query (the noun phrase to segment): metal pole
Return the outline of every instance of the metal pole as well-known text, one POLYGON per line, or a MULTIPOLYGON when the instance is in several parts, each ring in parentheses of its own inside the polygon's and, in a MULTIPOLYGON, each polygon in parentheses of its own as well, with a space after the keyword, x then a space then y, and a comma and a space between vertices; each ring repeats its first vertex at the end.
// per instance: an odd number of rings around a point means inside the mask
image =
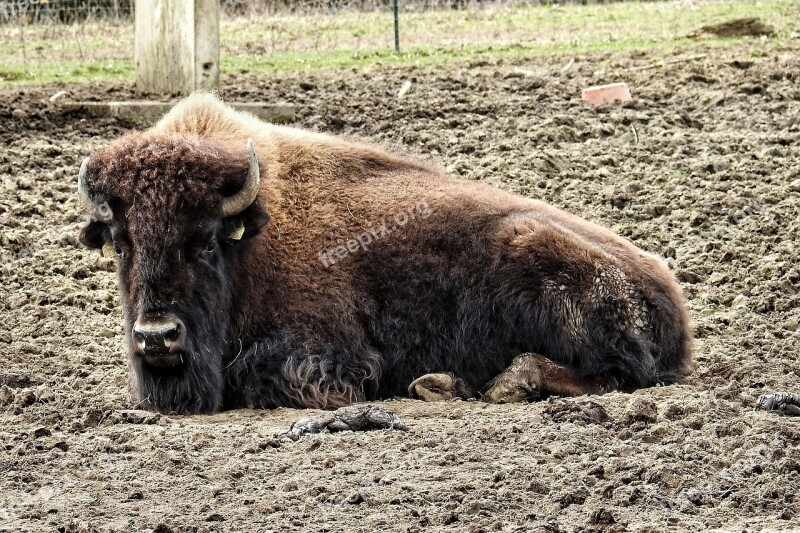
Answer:
POLYGON ((393 0, 394 27, 395 52, 400 52, 399 35, 399 0, 393 0))

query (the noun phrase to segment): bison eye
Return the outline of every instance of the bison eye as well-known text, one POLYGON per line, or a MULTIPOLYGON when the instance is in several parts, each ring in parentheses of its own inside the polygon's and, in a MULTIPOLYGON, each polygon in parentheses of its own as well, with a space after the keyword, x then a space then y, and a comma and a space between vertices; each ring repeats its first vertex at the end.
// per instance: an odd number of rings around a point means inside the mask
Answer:
POLYGON ((201 252, 204 255, 209 255, 213 253, 215 249, 215 242, 213 238, 207 242, 205 246, 201 252))

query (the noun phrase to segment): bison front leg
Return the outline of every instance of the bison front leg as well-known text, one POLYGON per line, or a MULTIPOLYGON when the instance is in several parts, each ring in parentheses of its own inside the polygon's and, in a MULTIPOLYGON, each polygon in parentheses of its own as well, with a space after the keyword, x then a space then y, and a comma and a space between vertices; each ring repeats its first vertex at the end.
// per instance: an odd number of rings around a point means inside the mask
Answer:
POLYGON ((511 403, 542 398, 549 395, 574 396, 607 392, 616 388, 616 384, 613 379, 593 378, 582 378, 574 369, 554 362, 538 354, 528 353, 516 357, 508 368, 484 386, 483 399, 491 403, 511 403))

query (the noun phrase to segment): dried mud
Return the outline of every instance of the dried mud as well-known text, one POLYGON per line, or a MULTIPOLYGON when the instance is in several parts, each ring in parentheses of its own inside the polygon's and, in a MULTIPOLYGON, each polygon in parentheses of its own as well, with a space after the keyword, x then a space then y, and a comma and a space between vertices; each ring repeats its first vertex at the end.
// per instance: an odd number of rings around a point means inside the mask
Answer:
POLYGON ((481 63, 455 67, 227 78, 223 96, 233 100, 289 101, 298 105, 299 126, 366 139, 431 160, 457 174, 552 203, 614 229, 647 250, 667 256, 688 297, 696 328, 698 369, 686 384, 621 394, 500 406, 460 401, 433 404, 398 399, 381 403, 401 416, 410 430, 311 434, 292 442, 276 439, 308 411, 234 411, 194 417, 131 414, 113 262, 76 244, 80 219, 75 177, 81 157, 135 125, 62 114, 47 98, 64 88, 76 99, 130 98, 129 87, 97 85, 5 89, 0 92, 0 461, 0 530, 313 531, 534 531, 793 530, 800 524, 800 420, 753 410, 756 397, 765 391, 800 390, 800 66, 796 49, 755 41, 734 48, 702 50, 706 57, 650 69, 640 69, 662 58, 646 54, 580 56, 565 70, 566 58, 481 63), (630 83, 635 102, 596 109, 579 102, 580 89, 587 85, 622 80, 630 83), (394 96, 407 78, 413 85, 404 99, 394 96))

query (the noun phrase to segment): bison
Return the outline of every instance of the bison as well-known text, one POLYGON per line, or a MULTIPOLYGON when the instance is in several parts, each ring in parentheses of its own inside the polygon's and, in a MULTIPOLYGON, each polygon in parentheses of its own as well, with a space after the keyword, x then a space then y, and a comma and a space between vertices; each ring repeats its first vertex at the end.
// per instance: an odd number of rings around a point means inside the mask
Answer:
POLYGON ((144 408, 171 413, 206 413, 222 409, 292 407, 335 408, 358 401, 390 397, 410 391, 427 397, 478 396, 493 402, 633 389, 680 381, 693 370, 691 326, 682 292, 664 262, 611 232, 547 204, 445 174, 426 163, 339 138, 265 123, 227 106, 214 95, 200 93, 183 100, 148 131, 130 133, 82 161, 77 190, 91 217, 79 236, 81 243, 118 258, 118 275, 130 365, 130 387, 135 400, 144 408))

